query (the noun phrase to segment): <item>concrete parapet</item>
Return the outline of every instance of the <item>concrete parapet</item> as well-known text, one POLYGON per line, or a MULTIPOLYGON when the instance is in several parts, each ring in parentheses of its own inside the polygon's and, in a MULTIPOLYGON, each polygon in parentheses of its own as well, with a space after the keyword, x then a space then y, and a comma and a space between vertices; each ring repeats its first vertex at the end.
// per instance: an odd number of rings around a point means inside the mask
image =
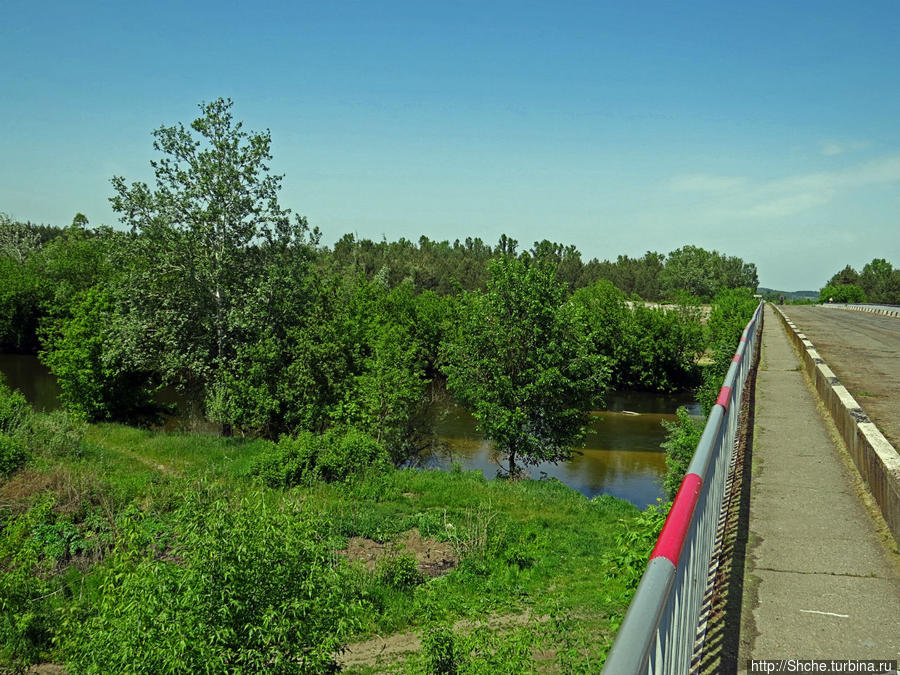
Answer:
POLYGON ((900 454, 869 419, 859 404, 833 373, 808 339, 778 307, 773 306, 789 329, 788 334, 801 353, 803 368, 814 382, 817 393, 833 419, 862 478, 866 481, 896 541, 900 544, 900 454))
POLYGON ((821 305, 821 306, 872 313, 880 315, 900 318, 900 308, 889 306, 879 306, 852 304, 836 304, 830 303, 821 305))

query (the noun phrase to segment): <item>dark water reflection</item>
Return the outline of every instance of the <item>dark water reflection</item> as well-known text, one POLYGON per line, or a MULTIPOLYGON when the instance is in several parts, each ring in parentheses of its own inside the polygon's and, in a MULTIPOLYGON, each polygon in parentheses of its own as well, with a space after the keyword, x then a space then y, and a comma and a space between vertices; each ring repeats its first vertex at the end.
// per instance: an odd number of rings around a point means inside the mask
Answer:
MULTIPOLYGON (((552 476, 589 497, 607 493, 628 500, 640 507, 653 503, 662 495, 660 484, 665 471, 664 454, 660 446, 665 436, 662 420, 674 420, 677 407, 684 404, 696 415, 699 411, 690 394, 660 395, 630 392, 618 392, 607 396, 607 410, 595 412, 581 453, 569 462, 556 465, 547 463, 531 468, 532 477, 552 476)), ((447 448, 445 452, 429 454, 423 458, 425 466, 448 468, 457 460, 465 469, 482 471, 489 478, 496 477, 500 459, 490 443, 477 431, 475 421, 467 411, 445 396, 437 396, 434 405, 435 433, 447 448)), ((34 356, 0 354, 0 371, 12 388, 20 390, 37 410, 46 411, 58 408, 59 388, 55 378, 34 356)), ((186 422, 187 408, 173 391, 161 396, 161 403, 176 403, 184 411, 166 420, 165 429, 178 428, 209 432, 217 432, 217 425, 197 420, 195 412, 191 422, 186 422)))
POLYGON ((34 409, 44 412, 56 409, 60 406, 59 399, 60 388, 55 377, 50 373, 49 369, 40 362, 36 356, 0 353, 0 373, 5 377, 6 383, 10 388, 20 391, 27 399, 34 409))

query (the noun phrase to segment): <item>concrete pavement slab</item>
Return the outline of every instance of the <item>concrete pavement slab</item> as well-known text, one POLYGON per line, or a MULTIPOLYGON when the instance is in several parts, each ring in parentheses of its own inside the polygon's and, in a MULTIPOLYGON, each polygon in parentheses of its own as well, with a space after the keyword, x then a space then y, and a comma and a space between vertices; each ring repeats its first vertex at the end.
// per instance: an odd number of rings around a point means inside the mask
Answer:
POLYGON ((763 353, 756 387, 755 424, 751 473, 749 528, 750 551, 745 564, 740 664, 749 659, 792 658, 819 659, 836 658, 900 659, 900 578, 897 553, 886 546, 869 511, 861 504, 851 467, 803 374, 781 321, 768 308, 762 340, 763 353))

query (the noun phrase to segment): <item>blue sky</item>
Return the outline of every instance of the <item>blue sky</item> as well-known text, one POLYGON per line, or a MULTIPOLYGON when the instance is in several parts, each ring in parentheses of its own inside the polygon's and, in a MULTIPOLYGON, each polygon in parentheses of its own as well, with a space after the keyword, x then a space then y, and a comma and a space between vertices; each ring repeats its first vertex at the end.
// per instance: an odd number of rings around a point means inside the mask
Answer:
POLYGON ((900 264, 900 2, 789 2, 579 3, 218 2, 5 2, 0 29, 0 209, 17 219, 64 225, 81 211, 95 224, 115 224, 109 179, 151 180, 152 129, 195 118, 198 103, 227 95, 248 130, 271 129, 275 171, 285 174, 281 204, 307 216, 331 244, 347 231, 374 239, 479 237, 492 243, 504 232, 526 245, 543 238, 577 245, 586 259, 669 251, 690 243, 756 262, 762 285, 790 290, 820 287, 837 269, 883 257, 900 264))

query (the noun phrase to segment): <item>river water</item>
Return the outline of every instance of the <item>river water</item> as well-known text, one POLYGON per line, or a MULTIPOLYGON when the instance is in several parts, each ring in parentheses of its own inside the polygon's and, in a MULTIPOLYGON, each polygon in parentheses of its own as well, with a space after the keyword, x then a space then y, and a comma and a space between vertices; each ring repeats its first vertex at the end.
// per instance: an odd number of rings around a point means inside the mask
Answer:
MULTIPOLYGON (((614 392, 607 395, 606 410, 594 411, 583 446, 571 461, 558 464, 545 463, 529 469, 533 478, 554 477, 588 497, 607 494, 625 499, 642 508, 664 495, 660 486, 665 473, 665 455, 660 445, 665 440, 665 430, 661 422, 676 420, 675 411, 680 406, 686 406, 692 414, 699 414, 699 408, 691 394, 662 395, 633 392, 614 392)), ((425 466, 448 468, 457 460, 464 469, 480 470, 488 479, 496 476, 502 460, 489 442, 478 432, 474 418, 462 407, 450 401, 440 403, 444 409, 435 426, 437 436, 448 445, 449 453, 426 457, 425 466)))
MULTIPOLYGON (((588 497, 607 493, 625 499, 642 508, 663 495, 660 485, 665 472, 665 456, 660 446, 666 435, 661 422, 674 420, 677 407, 685 404, 694 415, 700 412, 691 394, 662 395, 630 392, 613 392, 606 396, 606 410, 592 412, 592 420, 584 444, 572 461, 558 464, 542 464, 529 470, 533 478, 554 477, 588 497)), ((447 397, 438 397, 434 405, 435 433, 447 450, 423 457, 424 466, 446 468, 458 461, 465 470, 479 470, 488 478, 496 477, 500 461, 491 443, 478 432, 474 418, 463 408, 447 397)), ((58 407, 59 387, 53 375, 33 356, 0 354, 0 370, 11 387, 20 390, 37 410, 46 411, 58 407)))

